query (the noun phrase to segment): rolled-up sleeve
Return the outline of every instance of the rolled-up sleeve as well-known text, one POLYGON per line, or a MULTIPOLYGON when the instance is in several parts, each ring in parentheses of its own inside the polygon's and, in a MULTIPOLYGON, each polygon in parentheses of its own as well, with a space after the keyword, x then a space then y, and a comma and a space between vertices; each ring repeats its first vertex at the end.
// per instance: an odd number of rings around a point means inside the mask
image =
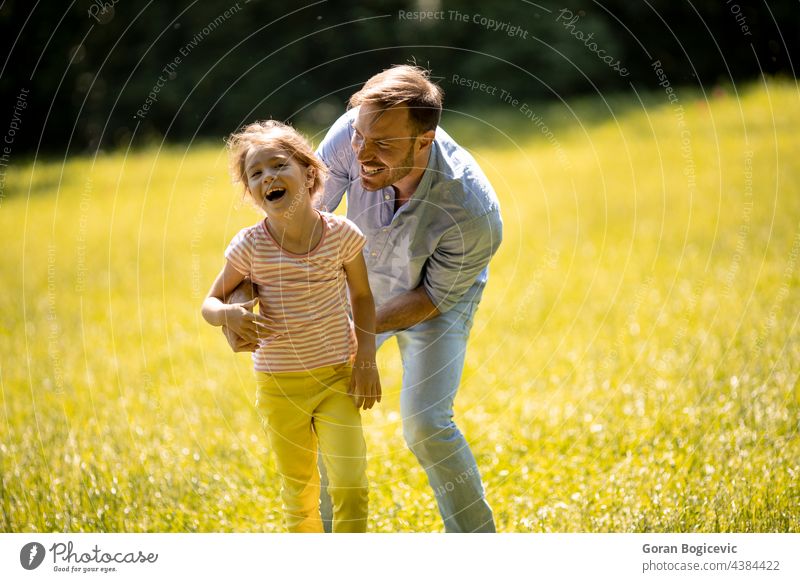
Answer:
POLYGON ((486 267, 498 248, 502 239, 502 222, 498 211, 495 207, 494 211, 466 222, 457 224, 445 232, 435 250, 426 263, 423 284, 425 291, 438 310, 443 313, 452 308, 466 293, 475 282, 480 274, 486 267))
POLYGON ((351 119, 352 113, 348 112, 341 116, 331 127, 315 153, 325 164, 328 169, 328 175, 326 180, 323 194, 315 204, 317 208, 325 211, 332 212, 338 207, 345 192, 348 188, 350 183, 349 169, 354 153, 351 146, 351 119))

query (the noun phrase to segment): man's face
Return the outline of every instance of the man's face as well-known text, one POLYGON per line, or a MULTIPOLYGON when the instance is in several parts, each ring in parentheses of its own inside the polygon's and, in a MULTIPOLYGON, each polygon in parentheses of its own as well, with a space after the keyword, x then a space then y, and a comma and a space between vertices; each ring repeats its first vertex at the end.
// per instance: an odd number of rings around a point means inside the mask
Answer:
POLYGON ((384 110, 374 104, 362 104, 353 123, 354 132, 351 143, 360 164, 360 176, 363 188, 369 191, 373 191, 393 185, 409 174, 414 166, 415 147, 417 138, 410 124, 407 107, 399 106, 384 110))

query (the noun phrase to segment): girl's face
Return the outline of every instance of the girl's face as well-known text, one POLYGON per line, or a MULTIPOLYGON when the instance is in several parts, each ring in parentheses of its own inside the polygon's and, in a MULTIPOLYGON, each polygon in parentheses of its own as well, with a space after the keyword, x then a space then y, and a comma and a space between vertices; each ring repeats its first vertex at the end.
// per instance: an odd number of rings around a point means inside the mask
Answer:
POLYGON ((246 181, 250 193, 256 202, 269 214, 283 214, 290 210, 298 209, 304 205, 312 205, 308 187, 313 180, 313 169, 301 165, 291 153, 280 149, 262 146, 250 148, 245 158, 246 181))

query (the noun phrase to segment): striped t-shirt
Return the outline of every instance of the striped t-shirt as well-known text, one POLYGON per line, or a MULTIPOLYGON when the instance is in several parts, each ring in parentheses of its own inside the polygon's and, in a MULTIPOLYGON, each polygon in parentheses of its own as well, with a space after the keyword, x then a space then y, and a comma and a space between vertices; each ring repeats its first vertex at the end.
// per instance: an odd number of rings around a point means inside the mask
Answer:
POLYGON ((346 218, 325 212, 319 212, 323 225, 323 233, 317 246, 307 254, 298 255, 282 249, 266 228, 266 219, 253 226, 241 230, 234 238, 225 252, 226 259, 239 271, 258 285, 260 313, 274 321, 279 333, 259 340, 259 347, 253 354, 255 371, 271 373, 301 371, 342 363, 350 359, 356 351, 356 339, 350 314, 345 272, 342 264, 355 258, 365 245, 365 238, 357 226, 346 218))

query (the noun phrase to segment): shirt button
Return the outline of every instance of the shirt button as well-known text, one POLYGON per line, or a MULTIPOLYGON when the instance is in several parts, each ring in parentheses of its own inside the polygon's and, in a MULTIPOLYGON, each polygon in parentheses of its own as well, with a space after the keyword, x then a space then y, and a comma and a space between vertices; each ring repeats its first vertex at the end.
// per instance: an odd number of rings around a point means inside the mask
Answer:
POLYGON ((384 196, 384 199, 388 201, 389 200, 391 199, 390 194, 389 196, 388 194, 384 196))
POLYGON ((383 228, 382 227, 382 232, 384 232, 384 233, 389 231, 389 228, 387 227, 383 228))
POLYGON ((371 256, 375 257, 377 256, 377 252, 373 252, 375 251, 371 252, 371 256))

